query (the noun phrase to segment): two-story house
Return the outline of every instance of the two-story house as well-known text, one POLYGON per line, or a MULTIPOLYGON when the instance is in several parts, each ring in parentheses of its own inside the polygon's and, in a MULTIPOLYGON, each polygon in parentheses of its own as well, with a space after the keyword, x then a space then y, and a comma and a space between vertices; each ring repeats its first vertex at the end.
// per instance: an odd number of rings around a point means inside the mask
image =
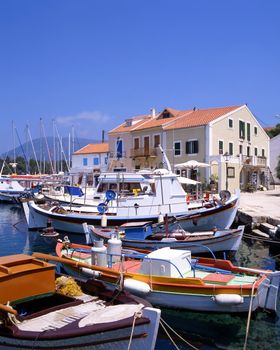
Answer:
POLYGON ((109 132, 110 168, 133 170, 158 168, 163 166, 162 155, 158 147, 159 143, 163 147, 174 170, 176 169, 176 164, 185 162, 192 159, 210 164, 209 168, 185 169, 185 175, 207 183, 212 175, 218 180, 219 188, 233 190, 237 188, 246 189, 263 185, 268 186, 269 138, 259 123, 246 105, 217 108, 182 110, 177 110, 169 108, 164 109, 161 113, 155 113, 154 109, 150 114, 129 118, 122 124, 109 132))
POLYGON ((72 164, 70 172, 73 178, 73 183, 81 184, 83 180, 89 185, 95 185, 96 179, 100 173, 108 170, 108 166, 109 148, 108 143, 101 143, 99 144, 89 144, 80 149, 76 151, 72 154, 72 164))

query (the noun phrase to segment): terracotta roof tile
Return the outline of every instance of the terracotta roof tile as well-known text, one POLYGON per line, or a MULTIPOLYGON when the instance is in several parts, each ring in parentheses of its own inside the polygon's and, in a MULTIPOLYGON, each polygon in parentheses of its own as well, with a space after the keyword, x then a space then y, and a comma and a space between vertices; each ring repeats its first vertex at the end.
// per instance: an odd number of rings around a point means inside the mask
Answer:
POLYGON ((84 154, 101 153, 105 153, 109 152, 109 147, 108 143, 101 143, 99 144, 89 144, 85 146, 79 150, 76 151, 75 150, 74 155, 84 154))
POLYGON ((222 116, 239 108, 241 107, 239 106, 227 106, 229 107, 216 108, 192 110, 191 112, 185 114, 185 116, 183 115, 175 121, 175 122, 163 127, 164 130, 182 128, 186 128, 190 127, 206 125, 218 118, 222 116))
POLYGON ((134 117, 127 119, 127 120, 131 121, 131 126, 125 122, 109 132, 109 134, 116 133, 120 133, 136 131, 158 127, 161 127, 165 130, 177 128, 185 128, 197 126, 205 125, 218 118, 242 106, 227 106, 229 107, 213 108, 197 110, 193 109, 189 110, 177 110, 170 108, 165 109, 155 117, 153 117, 150 115, 146 115, 134 117), (164 118, 164 112, 168 112, 170 116, 168 118, 164 118))
POLYGON ((151 115, 141 115, 143 116, 139 116, 128 118, 126 119, 131 121, 131 125, 128 125, 126 121, 109 132, 109 134, 114 133, 121 133, 133 131, 133 130, 147 122, 151 117, 151 115))

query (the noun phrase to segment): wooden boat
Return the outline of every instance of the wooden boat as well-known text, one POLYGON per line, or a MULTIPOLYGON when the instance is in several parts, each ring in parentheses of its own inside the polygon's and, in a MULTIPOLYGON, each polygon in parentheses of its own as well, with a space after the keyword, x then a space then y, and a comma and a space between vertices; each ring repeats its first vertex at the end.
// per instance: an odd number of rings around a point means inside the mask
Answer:
POLYGON ((65 276, 55 279, 55 265, 37 259, 31 256, 20 254, 0 258, 0 348, 19 349, 92 349, 96 350, 111 349, 140 349, 154 349, 160 317, 160 310, 153 308, 142 299, 133 296, 127 293, 116 293, 105 288, 104 284, 97 281, 80 282, 80 286, 65 276))
MULTIPOLYGON (((174 249, 167 247, 159 249, 148 254, 141 254, 137 257, 127 257, 120 252, 121 241, 116 239, 113 243, 108 241, 107 253, 99 251, 94 247, 91 251, 88 246, 73 244, 65 246, 63 242, 58 242, 56 247, 57 261, 61 262, 68 273, 75 275, 88 274, 90 270, 93 278, 104 281, 107 285, 113 288, 121 282, 124 289, 144 297, 153 304, 165 307, 209 312, 238 313, 253 311, 260 309, 266 309, 277 313, 277 299, 279 286, 280 272, 234 266, 230 261, 208 258, 192 258, 190 251, 174 249), (119 250, 119 254, 115 253, 119 250)), ((39 257, 45 257, 41 253, 39 257)))
POLYGON ((191 250, 193 254, 209 253, 209 251, 214 252, 218 252, 237 251, 240 245, 244 231, 245 226, 240 226, 236 229, 229 229, 219 230, 215 228, 212 230, 189 233, 179 227, 174 228, 174 230, 169 231, 168 226, 159 233, 157 230, 158 225, 153 226, 151 222, 144 222, 132 223, 134 222, 121 225, 118 229, 113 229, 90 226, 85 226, 86 235, 87 239, 87 243, 92 243, 97 239, 102 239, 106 241, 111 238, 112 234, 117 233, 122 241, 123 247, 129 248, 140 249, 151 251, 161 248, 166 247, 191 250))

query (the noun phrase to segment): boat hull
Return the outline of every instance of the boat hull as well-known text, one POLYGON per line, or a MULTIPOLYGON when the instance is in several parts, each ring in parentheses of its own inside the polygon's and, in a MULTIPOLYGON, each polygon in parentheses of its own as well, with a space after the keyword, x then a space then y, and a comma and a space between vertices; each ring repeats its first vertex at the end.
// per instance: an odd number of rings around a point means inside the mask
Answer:
POLYGON ((242 239, 244 227, 239 229, 230 231, 220 236, 214 236, 210 238, 206 239, 197 240, 193 242, 187 240, 183 241, 177 241, 169 240, 165 241, 145 240, 132 240, 122 239, 123 247, 129 248, 133 248, 151 251, 162 248, 167 247, 177 249, 181 249, 190 250, 194 254, 199 254, 203 253, 216 252, 237 251, 240 245, 242 239))
MULTIPOLYGON (((131 326, 117 329, 114 330, 102 331, 77 337, 67 337, 60 339, 27 339, 11 337, 5 337, 0 335, 0 345, 1 349, 7 348, 19 350, 28 349, 51 349, 55 350, 66 349, 68 350, 75 349, 110 350, 128 350, 129 340, 132 333, 132 323, 131 326)), ((156 342, 156 338, 160 316, 160 311, 153 308, 145 308, 142 315, 150 320, 150 322, 142 325, 138 325, 133 334, 130 350, 154 349, 156 342)))
MULTIPOLYGON (((82 224, 86 222, 88 225, 101 226, 102 215, 79 213, 59 213, 44 209, 38 206, 32 201, 23 203, 24 210, 29 229, 36 229, 46 227, 49 220, 52 220, 52 225, 56 230, 74 233, 84 234, 84 230, 82 224)), ((169 214, 170 219, 175 217, 179 221, 182 228, 190 232, 195 232, 209 229, 209 227, 216 227, 219 229, 229 228, 232 224, 236 215, 238 207, 238 198, 234 198, 223 205, 220 205, 215 207, 192 210, 186 213, 169 214)), ((143 216, 137 215, 125 216, 111 215, 107 215, 107 225, 110 227, 120 226, 125 223, 130 222, 150 221, 154 223, 158 222, 158 215, 147 215, 143 216)), ((172 231, 172 224, 170 224, 170 228, 172 231)))

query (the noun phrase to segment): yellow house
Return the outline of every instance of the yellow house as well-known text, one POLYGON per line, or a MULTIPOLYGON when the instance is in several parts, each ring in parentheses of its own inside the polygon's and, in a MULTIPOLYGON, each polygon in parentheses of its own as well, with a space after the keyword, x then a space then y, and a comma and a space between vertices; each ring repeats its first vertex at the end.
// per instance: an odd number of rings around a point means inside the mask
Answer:
POLYGON ((260 186, 269 186, 269 137, 246 105, 217 108, 182 110, 167 108, 157 114, 153 109, 150 114, 129 118, 122 124, 109 132, 110 166, 111 170, 119 170, 124 169, 128 171, 163 167, 162 155, 158 147, 159 143, 166 153, 174 171, 180 172, 184 175, 198 180, 205 183, 209 183, 212 176, 218 184, 218 189, 227 189, 232 191, 238 188, 245 190, 253 190, 260 186), (187 168, 178 170, 176 165, 190 160, 195 160, 202 163, 208 163, 208 167, 187 168))

